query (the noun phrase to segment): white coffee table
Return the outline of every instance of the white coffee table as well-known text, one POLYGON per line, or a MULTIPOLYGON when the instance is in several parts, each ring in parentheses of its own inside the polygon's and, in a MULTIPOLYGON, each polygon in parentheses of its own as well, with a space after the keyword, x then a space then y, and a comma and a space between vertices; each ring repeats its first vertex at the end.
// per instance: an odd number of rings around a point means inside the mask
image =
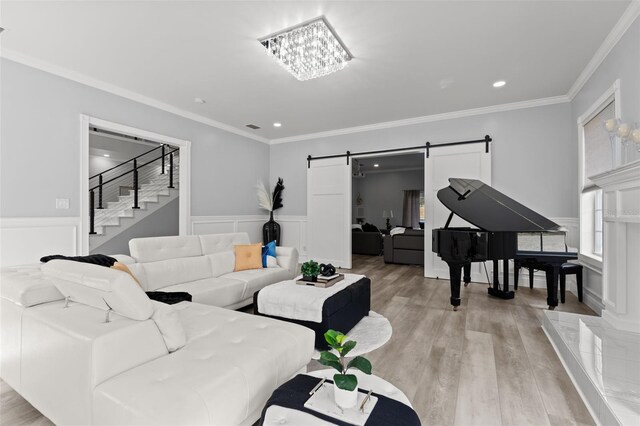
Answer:
MULTIPOLYGON (((307 425, 311 426, 322 425, 331 425, 331 423, 307 413, 279 406, 271 405, 266 412, 263 421, 263 425, 307 425)), ((403 392, 393 385, 380 377, 373 375, 367 375, 356 370, 348 372, 355 374, 358 378, 358 387, 361 389, 373 389, 374 392, 395 400, 413 408, 409 400, 403 392)), ((306 374, 314 377, 331 379, 336 371, 332 369, 324 369, 306 373, 306 374)))

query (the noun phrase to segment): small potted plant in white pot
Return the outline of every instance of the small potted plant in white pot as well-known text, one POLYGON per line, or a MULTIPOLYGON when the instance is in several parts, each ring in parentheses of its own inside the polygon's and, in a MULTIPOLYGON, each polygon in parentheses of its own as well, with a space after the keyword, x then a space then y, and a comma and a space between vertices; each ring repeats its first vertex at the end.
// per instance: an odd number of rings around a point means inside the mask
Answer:
POLYGON ((371 374, 372 370, 372 365, 367 359, 361 356, 354 357, 347 363, 345 359, 346 355, 356 346, 356 342, 351 340, 347 340, 347 336, 334 330, 328 330, 324 335, 325 339, 330 347, 339 354, 337 355, 329 351, 321 351, 319 363, 336 369, 339 372, 333 376, 334 386, 334 395, 336 404, 343 409, 354 407, 357 403, 358 395, 358 383, 357 376, 353 374, 347 374, 350 368, 358 369, 366 374, 371 374))

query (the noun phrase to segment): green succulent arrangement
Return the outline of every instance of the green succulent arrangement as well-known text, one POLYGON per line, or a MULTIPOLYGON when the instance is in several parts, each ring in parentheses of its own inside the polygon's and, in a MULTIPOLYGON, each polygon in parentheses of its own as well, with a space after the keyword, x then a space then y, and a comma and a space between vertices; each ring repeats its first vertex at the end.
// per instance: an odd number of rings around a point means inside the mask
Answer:
POLYGON ((351 340, 347 340, 347 336, 335 330, 328 330, 324 335, 325 339, 330 347, 336 351, 340 356, 328 351, 321 352, 319 362, 323 365, 331 367, 339 372, 333 376, 334 384, 340 389, 351 391, 355 390, 358 384, 357 377, 352 374, 347 374, 350 368, 354 368, 359 370, 368 375, 372 374, 372 366, 369 360, 361 356, 353 357, 347 364, 345 359, 346 355, 356 346, 356 342, 351 340))
POLYGON ((303 276, 304 277, 313 278, 317 277, 320 273, 320 267, 318 263, 312 260, 310 260, 306 262, 301 266, 301 272, 303 276))

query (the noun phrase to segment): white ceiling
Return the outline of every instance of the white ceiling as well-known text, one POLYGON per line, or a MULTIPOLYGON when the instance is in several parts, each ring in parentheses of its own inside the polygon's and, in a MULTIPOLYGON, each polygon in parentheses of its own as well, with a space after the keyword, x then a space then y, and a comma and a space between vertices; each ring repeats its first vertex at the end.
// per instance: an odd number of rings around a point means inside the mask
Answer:
POLYGON ((0 25, 6 29, 0 38, 3 50, 55 65, 269 139, 273 139, 526 100, 565 95, 628 6, 629 1, 424 1, 319 1, 103 2, 76 1, 64 2, 2 1, 0 25), (355 57, 346 69, 326 77, 299 82, 265 54, 257 38, 324 14, 355 57), (497 90, 491 86, 495 80, 507 80, 507 86, 497 90), (255 131, 243 127, 251 122, 263 128, 255 131), (206 100, 205 105, 192 102, 195 96, 206 100), (271 125, 276 121, 284 123, 280 129, 271 125))

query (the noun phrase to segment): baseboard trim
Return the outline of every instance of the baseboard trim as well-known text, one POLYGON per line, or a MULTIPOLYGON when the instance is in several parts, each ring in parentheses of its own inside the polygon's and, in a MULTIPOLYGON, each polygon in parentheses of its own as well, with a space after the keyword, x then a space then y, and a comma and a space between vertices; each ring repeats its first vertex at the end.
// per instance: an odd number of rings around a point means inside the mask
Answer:
POLYGON ((592 290, 584 286, 583 287, 583 302, 599 315, 601 316, 602 312, 605 308, 604 304, 603 304, 601 296, 596 293, 592 290))

